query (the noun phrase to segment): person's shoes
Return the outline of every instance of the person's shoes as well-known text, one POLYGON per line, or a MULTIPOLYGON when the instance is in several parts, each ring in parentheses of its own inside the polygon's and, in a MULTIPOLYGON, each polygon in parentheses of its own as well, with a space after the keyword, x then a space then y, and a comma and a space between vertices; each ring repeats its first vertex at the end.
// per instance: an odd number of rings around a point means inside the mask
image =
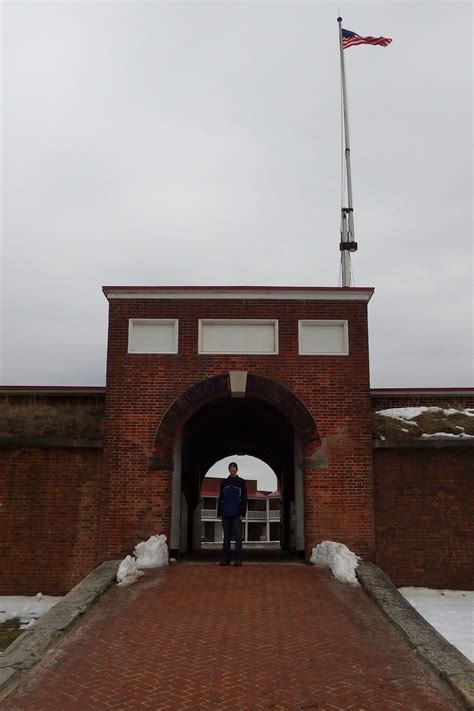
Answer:
POLYGON ((235 561, 233 565, 237 567, 240 566, 242 566, 242 561, 240 560, 236 561, 235 561))
POLYGON ((228 566, 230 565, 230 561, 228 560, 224 560, 219 563, 220 566, 228 566))

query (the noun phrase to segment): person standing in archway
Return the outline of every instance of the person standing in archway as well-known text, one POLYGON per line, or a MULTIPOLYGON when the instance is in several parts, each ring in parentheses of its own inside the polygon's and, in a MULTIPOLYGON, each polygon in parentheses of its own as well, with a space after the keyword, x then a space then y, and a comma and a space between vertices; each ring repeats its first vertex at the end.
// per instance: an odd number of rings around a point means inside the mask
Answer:
POLYGON ((230 565, 231 549, 231 537, 234 536, 235 540, 235 559, 234 566, 242 566, 242 522, 247 510, 247 497, 246 482, 237 474, 238 468, 236 462, 231 462, 228 467, 229 475, 226 479, 221 482, 220 491, 218 502, 217 516, 222 519, 223 533, 223 559, 220 564, 222 566, 230 565))

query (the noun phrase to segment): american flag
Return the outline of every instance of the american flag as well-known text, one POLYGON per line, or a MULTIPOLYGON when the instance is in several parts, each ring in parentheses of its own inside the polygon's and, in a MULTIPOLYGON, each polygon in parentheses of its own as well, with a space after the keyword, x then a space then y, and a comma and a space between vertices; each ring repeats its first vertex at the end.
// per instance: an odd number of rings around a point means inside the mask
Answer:
POLYGON ((392 39, 387 38, 383 37, 370 37, 372 36, 363 37, 351 31, 342 28, 342 41, 343 49, 347 48, 354 45, 366 44, 386 46, 392 42, 392 39))

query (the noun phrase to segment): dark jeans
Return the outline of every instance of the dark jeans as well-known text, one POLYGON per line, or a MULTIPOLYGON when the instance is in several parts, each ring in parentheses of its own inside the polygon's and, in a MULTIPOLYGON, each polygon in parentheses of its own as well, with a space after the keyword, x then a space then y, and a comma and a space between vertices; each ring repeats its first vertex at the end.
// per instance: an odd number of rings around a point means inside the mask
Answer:
POLYGON ((239 517, 223 517, 222 519, 223 535, 224 533, 223 542, 223 559, 229 561, 231 552, 231 537, 235 537, 235 558, 238 562, 242 560, 242 523, 239 517))

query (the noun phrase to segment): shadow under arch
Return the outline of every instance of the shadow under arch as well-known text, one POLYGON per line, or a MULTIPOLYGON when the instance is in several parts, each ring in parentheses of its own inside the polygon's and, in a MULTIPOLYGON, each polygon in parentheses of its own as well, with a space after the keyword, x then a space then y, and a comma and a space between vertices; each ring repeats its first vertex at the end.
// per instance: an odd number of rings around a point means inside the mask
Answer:
MULTIPOLYGON (((218 400, 232 397, 229 372, 198 381, 175 399, 163 416, 157 428, 150 465, 150 469, 172 468, 175 444, 183 426, 196 412, 206 405, 218 400)), ((304 459, 311 459, 321 444, 321 440, 317 426, 311 414, 303 402, 293 393, 277 381, 252 373, 247 373, 245 399, 249 398, 267 403, 272 406, 291 423, 299 440, 304 459)))

